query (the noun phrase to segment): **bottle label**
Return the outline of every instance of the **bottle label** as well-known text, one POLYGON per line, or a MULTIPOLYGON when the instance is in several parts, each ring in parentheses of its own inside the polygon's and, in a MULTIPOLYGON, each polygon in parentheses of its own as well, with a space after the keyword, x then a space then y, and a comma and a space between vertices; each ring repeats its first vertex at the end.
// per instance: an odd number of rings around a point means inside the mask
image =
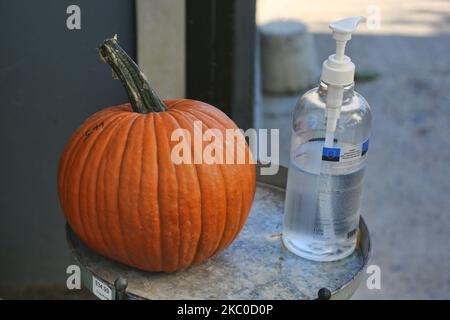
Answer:
POLYGON ((369 138, 361 144, 355 145, 344 146, 340 148, 330 148, 324 147, 322 153, 322 160, 332 162, 347 162, 356 160, 362 157, 367 154, 369 143, 369 138))
POLYGON ((96 295, 99 299, 104 300, 112 300, 112 290, 109 286, 99 279, 94 276, 92 278, 92 291, 94 295, 96 295))

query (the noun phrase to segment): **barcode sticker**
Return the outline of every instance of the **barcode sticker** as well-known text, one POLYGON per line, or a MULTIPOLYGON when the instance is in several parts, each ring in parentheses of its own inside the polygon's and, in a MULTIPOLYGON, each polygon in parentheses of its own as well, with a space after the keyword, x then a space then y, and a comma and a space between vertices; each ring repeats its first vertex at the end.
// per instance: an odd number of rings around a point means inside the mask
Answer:
POLYGON ((112 300, 112 289, 107 285, 100 280, 93 276, 92 279, 92 287, 93 285, 92 291, 95 296, 102 300, 112 300))

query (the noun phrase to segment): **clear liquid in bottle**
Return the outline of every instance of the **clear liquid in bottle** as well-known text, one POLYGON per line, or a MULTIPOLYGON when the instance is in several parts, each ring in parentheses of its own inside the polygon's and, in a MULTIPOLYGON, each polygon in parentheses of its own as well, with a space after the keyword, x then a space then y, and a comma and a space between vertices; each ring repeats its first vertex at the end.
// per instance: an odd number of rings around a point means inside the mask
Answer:
POLYGON ((286 198, 283 237, 283 242, 289 250, 302 257, 316 261, 332 261, 341 259, 351 254, 355 248, 361 201, 362 183, 364 171, 363 158, 349 166, 339 169, 333 168, 332 172, 326 172, 331 168, 323 168, 329 164, 322 160, 323 141, 313 141, 302 144, 296 154, 296 158, 291 160, 289 172, 286 198))

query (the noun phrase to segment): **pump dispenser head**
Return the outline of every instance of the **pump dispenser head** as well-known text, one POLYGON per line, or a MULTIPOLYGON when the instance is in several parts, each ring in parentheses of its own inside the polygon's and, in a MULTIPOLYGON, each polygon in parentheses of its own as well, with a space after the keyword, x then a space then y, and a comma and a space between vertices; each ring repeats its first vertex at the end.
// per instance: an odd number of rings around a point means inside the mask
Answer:
POLYGON ((349 85, 354 81, 355 66, 349 57, 345 55, 345 48, 347 41, 351 39, 352 33, 356 31, 358 24, 366 20, 363 16, 355 16, 333 22, 329 26, 332 31, 332 35, 336 42, 336 53, 329 56, 323 64, 321 80, 328 85, 328 91, 326 101, 326 133, 324 146, 328 148, 333 148, 335 132, 340 113, 343 97, 344 86, 349 85))
POLYGON ((330 85, 343 86, 351 84, 354 80, 355 66, 349 57, 345 55, 345 49, 347 41, 351 39, 352 34, 356 31, 358 24, 366 21, 366 18, 361 16, 355 16, 336 21, 330 24, 329 26, 332 31, 332 35, 336 42, 336 53, 329 56, 327 60, 323 62, 321 80, 330 85))

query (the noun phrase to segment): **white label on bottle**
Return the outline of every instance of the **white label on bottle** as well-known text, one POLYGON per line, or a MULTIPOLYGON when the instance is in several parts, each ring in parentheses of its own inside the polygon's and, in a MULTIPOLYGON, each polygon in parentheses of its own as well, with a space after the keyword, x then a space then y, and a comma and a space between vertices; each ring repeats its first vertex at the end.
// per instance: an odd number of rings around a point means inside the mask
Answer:
POLYGON ((352 161, 358 159, 362 157, 366 154, 368 149, 369 139, 367 139, 364 143, 356 145, 345 145, 339 148, 328 148, 324 147, 322 154, 322 160, 326 161, 337 162, 343 163, 352 161))
POLYGON ((350 146, 345 146, 341 148, 341 152, 339 162, 347 162, 361 157, 362 153, 362 146, 360 145, 354 145, 350 146))
POLYGON ((112 289, 107 285, 100 280, 93 276, 92 279, 92 287, 93 285, 92 292, 93 292, 95 296, 102 300, 112 300, 112 289))

